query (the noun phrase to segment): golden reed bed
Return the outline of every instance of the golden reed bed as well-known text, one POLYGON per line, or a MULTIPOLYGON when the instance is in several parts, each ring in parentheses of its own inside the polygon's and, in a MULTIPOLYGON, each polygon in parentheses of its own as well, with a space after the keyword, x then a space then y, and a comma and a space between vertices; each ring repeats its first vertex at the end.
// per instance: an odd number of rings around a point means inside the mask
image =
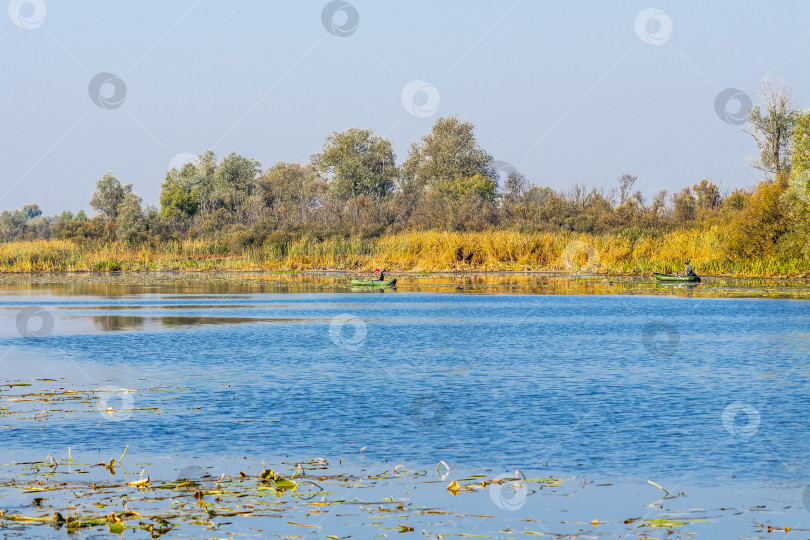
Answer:
POLYGON ((736 260, 726 253, 726 233, 718 226, 701 231, 684 230, 633 239, 611 234, 597 235, 566 233, 525 233, 510 231, 476 232, 405 232, 369 239, 336 237, 321 241, 301 239, 268 241, 263 244, 235 247, 214 240, 198 239, 137 246, 97 241, 79 242, 58 240, 0 243, 0 272, 67 272, 96 271, 245 270, 333 270, 368 271, 376 267, 384 267, 392 271, 430 272, 451 271, 590 271, 608 274, 641 274, 656 271, 679 271, 687 259, 698 273, 714 275, 765 276, 797 276, 809 271, 803 260, 784 260, 771 256, 749 260, 736 260))

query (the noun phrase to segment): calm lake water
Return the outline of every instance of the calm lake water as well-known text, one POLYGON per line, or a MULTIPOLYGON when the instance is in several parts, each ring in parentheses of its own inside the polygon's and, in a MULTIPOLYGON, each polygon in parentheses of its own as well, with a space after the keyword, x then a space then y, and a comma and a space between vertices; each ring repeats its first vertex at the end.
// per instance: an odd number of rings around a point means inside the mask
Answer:
MULTIPOLYGON (((807 300, 727 297, 740 289, 768 291, 768 286, 733 283, 662 289, 638 282, 572 285, 566 277, 545 285, 536 280, 510 281, 507 288, 454 281, 408 287, 406 277, 397 292, 366 294, 341 287, 339 279, 277 278, 271 283, 222 282, 90 283, 86 280, 6 284, 0 287, 0 461, 41 461, 48 455, 119 456, 127 444, 132 458, 152 463, 156 456, 205 461, 222 468, 233 462, 324 459, 356 469, 390 462, 432 471, 442 460, 454 471, 532 471, 536 476, 577 477, 576 483, 610 484, 638 510, 610 510, 617 502, 591 494, 544 503, 546 521, 562 524, 573 503, 585 522, 613 513, 618 517, 643 516, 645 506, 664 494, 646 481, 693 495, 684 508, 733 506, 778 508, 775 515, 714 516, 712 525, 691 525, 690 534, 753 535, 759 523, 775 519, 773 527, 810 528, 810 514, 803 510, 802 493, 810 481, 810 305, 807 300), (72 400, 43 397, 67 390, 85 397, 72 400)), ((469 505, 480 513, 504 515, 474 532, 494 535, 527 515, 492 507, 486 495, 469 505)), ((426 500, 453 508, 464 498, 440 497, 451 478, 442 478, 426 500)), ((1 497, 0 510, 29 504, 1 497)))

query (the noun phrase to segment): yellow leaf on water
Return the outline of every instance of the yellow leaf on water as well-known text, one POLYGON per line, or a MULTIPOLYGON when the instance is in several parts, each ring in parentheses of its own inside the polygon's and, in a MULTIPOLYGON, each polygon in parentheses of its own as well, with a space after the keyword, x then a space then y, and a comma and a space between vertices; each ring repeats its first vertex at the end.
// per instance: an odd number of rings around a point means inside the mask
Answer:
POLYGON ((457 481, 453 481, 448 485, 446 489, 454 496, 458 495, 458 494, 460 490, 460 486, 458 482, 457 481))
POLYGON ((130 486, 141 487, 148 485, 150 482, 150 478, 146 477, 148 478, 140 479, 135 481, 129 482, 126 485, 130 486))
POLYGON ((318 527, 314 525, 310 525, 292 521, 287 521, 287 523, 298 526, 302 527, 311 528, 316 528, 318 527))

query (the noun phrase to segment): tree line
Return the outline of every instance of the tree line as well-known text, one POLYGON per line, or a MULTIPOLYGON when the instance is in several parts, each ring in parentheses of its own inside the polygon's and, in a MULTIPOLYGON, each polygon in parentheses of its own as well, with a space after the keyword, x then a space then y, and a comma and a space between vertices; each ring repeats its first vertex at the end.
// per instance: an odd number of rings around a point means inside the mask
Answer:
POLYGON ((45 217, 36 204, 0 213, 0 241, 41 239, 112 240, 135 245, 201 237, 225 240, 234 251, 280 237, 322 239, 336 235, 372 237, 409 230, 483 231, 497 229, 654 235, 680 227, 730 226, 739 232, 731 238, 731 250, 741 257, 776 250, 810 259, 807 243, 810 164, 810 112, 797 109, 790 90, 783 83, 765 82, 761 89, 761 104, 748 111, 748 129, 761 153, 754 165, 767 175, 757 187, 724 193, 708 177, 675 193, 662 190, 648 198, 634 187, 638 177, 628 173, 620 175, 614 188, 607 190, 577 184, 564 191, 534 185, 517 170, 498 171, 493 157, 476 141, 474 125, 455 116, 438 118, 428 133, 412 144, 404 161, 398 164, 391 142, 370 129, 352 128, 328 136, 321 150, 303 164, 280 162, 264 170, 257 160, 233 153, 220 159, 210 150, 199 155, 196 159, 167 173, 161 187, 159 208, 145 206, 132 187, 108 172, 98 180, 89 203, 98 215, 89 218, 83 211, 45 217))

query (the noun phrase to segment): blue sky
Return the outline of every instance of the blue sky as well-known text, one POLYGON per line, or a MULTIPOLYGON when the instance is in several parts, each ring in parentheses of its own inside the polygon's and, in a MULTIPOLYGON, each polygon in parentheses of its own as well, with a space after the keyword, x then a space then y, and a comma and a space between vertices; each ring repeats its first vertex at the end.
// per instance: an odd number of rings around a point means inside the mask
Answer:
POLYGON ((810 3, 803 1, 762 2, 514 1, 412 1, 352 0, 331 18, 340 36, 331 34, 321 20, 327 1, 264 1, 220 2, 200 0, 116 2, 100 1, 11 0, 7 16, 0 12, 0 101, 2 109, 0 208, 16 208, 35 201, 48 213, 86 208, 96 179, 110 169, 149 203, 156 203, 165 173, 175 155, 213 150, 221 157, 233 151, 258 159, 265 168, 280 160, 302 162, 320 149, 327 134, 354 126, 369 127, 392 140, 399 163, 405 159, 410 144, 428 131, 437 116, 454 114, 477 125, 478 142, 498 160, 509 162, 535 183, 564 189, 578 182, 610 189, 621 172, 639 175, 638 185, 649 196, 660 188, 675 191, 709 176, 726 189, 753 185, 760 176, 744 162, 757 152, 742 126, 724 122, 715 111, 715 97, 726 88, 737 88, 756 102, 756 89, 764 76, 783 79, 794 88, 798 102, 805 106, 809 95, 810 3), (117 97, 109 84, 92 100, 87 86, 98 73, 113 73, 127 88, 117 97), (111 109, 97 105, 105 99, 113 99, 111 109), (406 87, 427 90, 404 96, 406 87))

